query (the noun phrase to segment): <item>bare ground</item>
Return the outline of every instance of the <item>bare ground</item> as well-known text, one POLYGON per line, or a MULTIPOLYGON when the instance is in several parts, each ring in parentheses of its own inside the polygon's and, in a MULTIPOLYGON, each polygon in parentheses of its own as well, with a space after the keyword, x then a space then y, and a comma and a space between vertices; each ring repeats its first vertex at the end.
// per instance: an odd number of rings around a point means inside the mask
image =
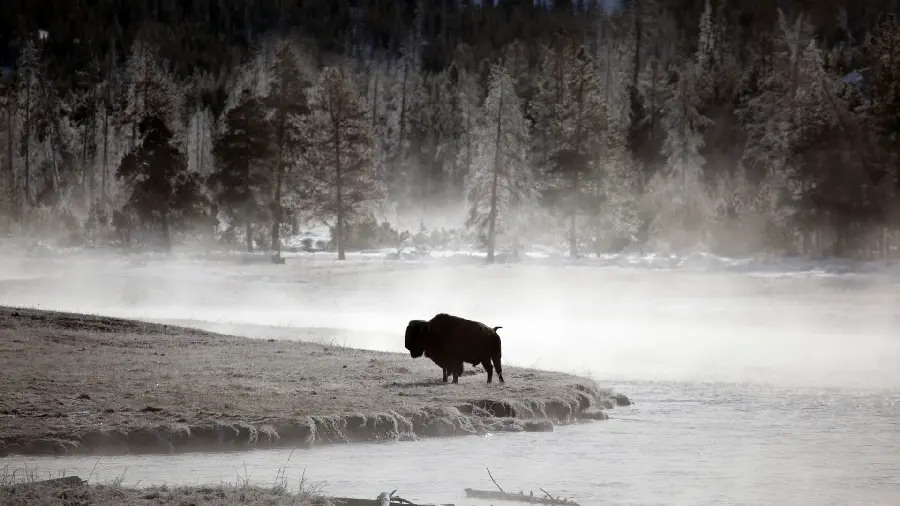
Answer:
POLYGON ((313 444, 477 434, 492 430, 552 430, 552 425, 583 419, 607 419, 606 410, 616 405, 616 398, 589 380, 561 373, 509 367, 504 369, 506 384, 486 384, 483 371, 471 372, 456 385, 441 382, 439 368, 426 359, 412 360, 410 356, 292 341, 241 338, 181 327, 94 316, 0 307, 0 455, 168 453, 294 446, 305 447, 313 444))

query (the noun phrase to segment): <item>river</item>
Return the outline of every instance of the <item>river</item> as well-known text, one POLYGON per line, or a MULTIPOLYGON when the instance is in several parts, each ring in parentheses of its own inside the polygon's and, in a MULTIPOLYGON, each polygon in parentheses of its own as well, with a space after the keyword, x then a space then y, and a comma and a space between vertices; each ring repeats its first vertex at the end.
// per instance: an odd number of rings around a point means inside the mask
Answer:
POLYGON ((560 427, 553 433, 494 434, 482 437, 323 447, 292 453, 288 450, 166 456, 0 459, 0 465, 107 480, 124 475, 124 484, 219 483, 247 476, 256 483, 272 483, 279 468, 286 465, 290 484, 296 485, 301 471, 331 494, 370 496, 397 488, 403 497, 437 503, 480 504, 464 498, 463 488, 493 489, 486 467, 507 491, 547 489, 554 494, 573 496, 583 505, 794 504, 900 504, 900 288, 894 282, 850 276, 752 276, 729 273, 642 272, 617 269, 505 266, 492 268, 378 269, 314 273, 312 268, 247 267, 214 280, 196 273, 215 267, 192 268, 192 281, 155 271, 152 285, 139 269, 118 271, 105 267, 102 289, 85 287, 85 269, 0 283, 0 303, 89 311, 154 320, 203 320, 195 325, 259 337, 298 338, 329 335, 349 345, 398 351, 398 331, 408 319, 437 310, 456 311, 503 327, 505 357, 509 362, 587 374, 634 399, 634 406, 612 410, 609 421, 560 427))

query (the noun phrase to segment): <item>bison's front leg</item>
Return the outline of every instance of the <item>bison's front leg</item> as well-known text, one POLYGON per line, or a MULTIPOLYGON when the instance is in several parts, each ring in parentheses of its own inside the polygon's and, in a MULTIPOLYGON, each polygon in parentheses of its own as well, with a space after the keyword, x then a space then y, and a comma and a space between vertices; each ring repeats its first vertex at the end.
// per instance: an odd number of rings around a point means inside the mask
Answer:
POLYGON ((448 382, 448 374, 449 376, 448 368, 446 367, 442 367, 443 378, 443 382, 446 383, 448 382))

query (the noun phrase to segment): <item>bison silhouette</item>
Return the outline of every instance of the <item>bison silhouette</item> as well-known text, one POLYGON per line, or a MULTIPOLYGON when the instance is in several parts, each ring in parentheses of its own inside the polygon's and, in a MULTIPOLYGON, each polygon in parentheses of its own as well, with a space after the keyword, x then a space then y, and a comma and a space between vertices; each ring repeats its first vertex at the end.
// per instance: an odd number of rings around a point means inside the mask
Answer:
POLYGON ((501 361, 501 339, 496 331, 502 327, 489 327, 479 322, 440 312, 430 320, 411 320, 408 324, 405 335, 405 346, 413 359, 423 356, 430 359, 442 369, 444 383, 448 381, 448 376, 452 375, 454 383, 458 383, 458 378, 463 372, 464 362, 474 365, 481 364, 487 373, 487 383, 491 383, 494 369, 496 369, 499 382, 504 383, 501 361))

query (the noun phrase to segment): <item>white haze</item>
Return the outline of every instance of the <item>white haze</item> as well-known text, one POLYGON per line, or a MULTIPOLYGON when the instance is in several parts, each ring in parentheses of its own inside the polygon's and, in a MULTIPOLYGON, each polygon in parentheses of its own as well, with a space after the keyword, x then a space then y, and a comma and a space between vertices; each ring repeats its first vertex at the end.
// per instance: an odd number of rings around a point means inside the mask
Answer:
POLYGON ((235 261, 201 262, 184 255, 168 261, 158 257, 77 252, 30 259, 7 254, 0 270, 0 304, 95 313, 157 321, 190 320, 203 327, 246 334, 296 338, 326 335, 349 346, 403 352, 402 334, 408 320, 448 312, 502 326, 505 363, 588 374, 602 382, 642 380, 757 382, 802 386, 890 389, 900 388, 900 338, 900 292, 894 282, 874 276, 757 276, 741 273, 632 269, 583 265, 481 265, 478 261, 434 260, 427 262, 403 262, 354 255, 345 262, 336 262, 331 254, 291 256, 286 265, 242 265, 235 261), (266 330, 246 325, 286 327, 266 330), (336 329, 311 334, 309 328, 336 329))

